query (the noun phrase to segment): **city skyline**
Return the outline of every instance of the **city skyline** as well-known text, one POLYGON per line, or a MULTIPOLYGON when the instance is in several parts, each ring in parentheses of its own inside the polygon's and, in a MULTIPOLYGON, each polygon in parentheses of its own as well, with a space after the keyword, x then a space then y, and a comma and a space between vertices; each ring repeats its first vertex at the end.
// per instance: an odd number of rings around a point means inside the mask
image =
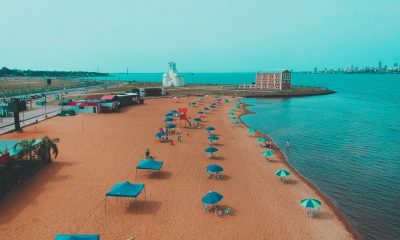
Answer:
POLYGON ((168 61, 177 61, 180 72, 254 72, 259 70, 285 68, 297 71, 307 71, 315 68, 343 68, 343 66, 374 66, 378 60, 387 63, 400 62, 399 32, 395 30, 400 19, 397 10, 400 6, 400 1, 390 0, 380 2, 369 0, 361 1, 329 0, 324 2, 309 0, 299 2, 286 0, 281 2, 254 0, 250 2, 221 0, 217 2, 208 0, 200 2, 192 0, 183 2, 177 0, 140 2, 122 1, 115 3, 90 0, 84 2, 75 0, 69 1, 58 1, 42 0, 33 2, 25 0, 5 0, 2 4, 2 13, 0 20, 3 24, 0 42, 1 56, 0 65, 12 69, 93 71, 108 72, 125 72, 127 68, 132 72, 162 72, 166 70, 168 61))

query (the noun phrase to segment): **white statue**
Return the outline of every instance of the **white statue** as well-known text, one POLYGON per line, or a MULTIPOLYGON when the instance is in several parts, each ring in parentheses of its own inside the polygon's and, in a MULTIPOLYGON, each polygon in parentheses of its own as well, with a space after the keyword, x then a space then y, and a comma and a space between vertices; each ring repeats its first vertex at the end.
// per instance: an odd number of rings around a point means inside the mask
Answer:
POLYGON ((178 87, 185 86, 184 77, 180 75, 177 71, 175 62, 169 62, 169 69, 168 73, 164 73, 163 76, 163 87, 178 87))

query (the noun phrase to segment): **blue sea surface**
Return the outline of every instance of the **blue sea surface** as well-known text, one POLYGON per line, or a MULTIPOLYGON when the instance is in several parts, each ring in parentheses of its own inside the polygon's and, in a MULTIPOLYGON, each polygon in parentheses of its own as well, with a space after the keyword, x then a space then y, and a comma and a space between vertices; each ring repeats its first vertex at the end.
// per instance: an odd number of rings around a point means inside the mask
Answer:
MULTIPOLYGON (((245 123, 269 135, 281 146, 289 161, 297 170, 330 197, 349 220, 364 239, 400 239, 400 98, 400 75, 336 74, 315 75, 311 74, 292 74, 292 85, 303 86, 320 86, 336 91, 336 94, 319 96, 279 99, 246 99, 245 102, 252 105, 249 109, 256 113, 241 117, 245 123), (288 150, 284 148, 286 140, 290 140, 291 146, 288 150)), ((235 84, 252 83, 255 79, 255 73, 183 73, 188 84, 235 84)), ((106 80, 125 81, 161 82, 162 73, 137 73, 135 74, 114 74, 102 79, 106 80)))

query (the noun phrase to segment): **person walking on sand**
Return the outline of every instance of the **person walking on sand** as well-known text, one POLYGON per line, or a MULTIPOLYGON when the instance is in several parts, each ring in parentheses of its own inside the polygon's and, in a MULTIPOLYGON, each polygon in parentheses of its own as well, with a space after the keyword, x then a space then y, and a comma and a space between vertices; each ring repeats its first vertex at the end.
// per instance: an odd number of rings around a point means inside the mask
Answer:
POLYGON ((182 133, 178 132, 178 137, 177 138, 178 142, 181 142, 181 134, 182 133))
POLYGON ((146 158, 149 158, 150 156, 150 150, 148 147, 145 153, 146 154, 146 158))

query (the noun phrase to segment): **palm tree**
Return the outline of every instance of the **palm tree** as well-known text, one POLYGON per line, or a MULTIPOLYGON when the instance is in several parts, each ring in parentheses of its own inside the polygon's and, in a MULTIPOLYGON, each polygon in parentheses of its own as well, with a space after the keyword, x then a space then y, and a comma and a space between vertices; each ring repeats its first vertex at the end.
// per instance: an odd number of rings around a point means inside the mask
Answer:
POLYGON ((41 160, 46 162, 50 162, 52 160, 52 156, 51 151, 56 159, 57 155, 58 157, 58 150, 57 143, 60 141, 58 140, 60 139, 56 138, 51 139, 50 137, 46 136, 44 137, 43 137, 42 141, 39 146, 37 150, 37 153, 41 160))
POLYGON ((17 143, 14 145, 14 149, 20 148, 21 149, 20 152, 21 153, 24 155, 29 155, 29 160, 32 161, 33 159, 33 155, 34 153, 36 140, 34 139, 30 140, 22 140, 22 141, 17 143))

